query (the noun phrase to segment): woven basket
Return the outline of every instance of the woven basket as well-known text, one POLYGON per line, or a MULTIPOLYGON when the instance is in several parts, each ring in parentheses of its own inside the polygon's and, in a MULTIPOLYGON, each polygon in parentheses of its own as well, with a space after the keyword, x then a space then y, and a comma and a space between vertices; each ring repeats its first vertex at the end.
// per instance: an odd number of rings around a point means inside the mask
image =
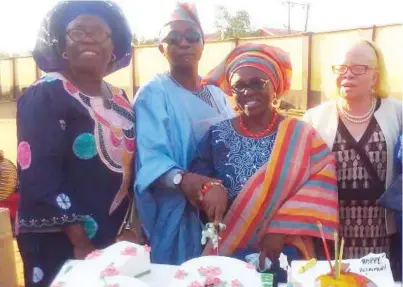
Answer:
POLYGON ((6 208, 0 208, 0 287, 18 287, 17 277, 14 248, 13 245, 13 239, 10 222, 9 210, 6 208))
POLYGON ((11 194, 15 192, 17 184, 17 171, 16 167, 10 160, 3 158, 0 157, 0 201, 7 199, 11 194))

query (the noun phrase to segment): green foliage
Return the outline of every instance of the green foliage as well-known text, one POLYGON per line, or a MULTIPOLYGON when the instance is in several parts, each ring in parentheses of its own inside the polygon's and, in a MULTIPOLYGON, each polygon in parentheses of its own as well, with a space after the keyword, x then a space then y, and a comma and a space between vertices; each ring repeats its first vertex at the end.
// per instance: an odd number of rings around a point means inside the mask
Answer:
POLYGON ((244 10, 240 10, 235 13, 235 15, 230 14, 225 6, 218 6, 216 11, 215 22, 215 28, 221 32, 221 38, 224 39, 233 38, 248 37, 254 35, 251 25, 250 16, 248 12, 244 10))

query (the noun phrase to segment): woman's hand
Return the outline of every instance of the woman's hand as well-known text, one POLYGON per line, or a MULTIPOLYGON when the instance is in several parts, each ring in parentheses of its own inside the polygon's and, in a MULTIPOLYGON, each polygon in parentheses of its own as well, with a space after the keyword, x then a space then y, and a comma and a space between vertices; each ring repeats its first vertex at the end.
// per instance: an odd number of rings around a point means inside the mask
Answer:
POLYGON ((95 248, 92 243, 90 239, 88 237, 82 225, 80 224, 73 224, 66 226, 63 231, 66 234, 73 246, 73 251, 75 260, 76 259, 85 259, 86 256, 90 253, 95 250, 95 248))
POLYGON ((205 176, 204 176, 193 173, 187 172, 189 173, 184 173, 183 176, 180 186, 180 188, 187 198, 191 204, 197 208, 199 208, 202 206, 200 205, 202 198, 202 194, 201 192, 203 184, 213 181, 220 182, 222 182, 205 176))
POLYGON ((143 245, 145 242, 144 237, 133 230, 129 229, 124 229, 120 235, 118 236, 117 241, 126 241, 134 243, 143 245))
POLYGON ((270 259, 272 263, 274 263, 278 261, 280 254, 282 251, 284 247, 285 235, 283 234, 272 233, 268 233, 263 236, 263 237, 260 243, 260 247, 261 255, 260 253, 259 263, 262 268, 265 264, 265 259, 266 257, 270 259))
POLYGON ((213 222, 217 225, 222 222, 225 213, 227 208, 228 200, 228 194, 225 188, 222 184, 214 185, 207 190, 203 196, 202 204, 205 211, 209 220, 209 222, 213 222))

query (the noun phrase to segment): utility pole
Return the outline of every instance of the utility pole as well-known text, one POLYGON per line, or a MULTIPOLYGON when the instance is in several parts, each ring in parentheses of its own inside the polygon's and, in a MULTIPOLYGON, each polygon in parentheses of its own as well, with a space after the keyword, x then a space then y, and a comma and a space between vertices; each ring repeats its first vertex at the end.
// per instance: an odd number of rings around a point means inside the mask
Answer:
POLYGON ((299 6, 304 9, 305 9, 306 13, 305 20, 305 32, 307 32, 308 28, 308 21, 309 13, 310 3, 301 3, 290 1, 283 1, 282 4, 285 5, 285 4, 287 5, 288 17, 288 23, 287 27, 288 29, 288 33, 290 34, 292 29, 291 28, 291 11, 295 6, 299 6))

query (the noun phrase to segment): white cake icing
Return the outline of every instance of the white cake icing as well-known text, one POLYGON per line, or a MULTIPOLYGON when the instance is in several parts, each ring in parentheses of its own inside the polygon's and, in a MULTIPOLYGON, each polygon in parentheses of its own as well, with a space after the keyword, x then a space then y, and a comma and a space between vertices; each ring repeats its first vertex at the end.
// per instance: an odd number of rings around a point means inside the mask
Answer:
MULTIPOLYGON (((76 287, 80 286, 91 287, 103 287, 116 286, 116 283, 110 284, 107 282, 113 277, 126 277, 131 280, 133 277, 138 277, 151 271, 150 255, 150 251, 149 247, 127 242, 119 242, 103 250, 97 250, 88 255, 85 260, 73 260, 69 261, 64 265, 51 286, 54 287, 76 287)), ((138 280, 132 280, 131 287, 145 287, 144 283, 138 280)), ((123 282, 126 282, 130 283, 127 279, 118 279, 122 281, 119 287, 130 286, 123 282)))
POLYGON ((148 247, 124 241, 114 244, 103 250, 96 251, 87 256, 86 260, 90 260, 91 262, 100 266, 101 272, 105 273, 117 271, 119 275, 134 277, 138 277, 151 271, 150 252, 150 248, 148 247))
POLYGON ((102 278, 96 277, 86 276, 82 278, 73 278, 66 283, 62 282, 55 283, 50 287, 149 287, 149 285, 143 282, 138 279, 125 276, 114 276, 102 278))
MULTIPOLYGON (((382 287, 395 287, 389 261, 384 254, 373 254, 371 253, 361 259, 343 260, 343 263, 349 264, 349 272, 355 273, 365 277, 372 281, 375 286, 382 287)), ((298 273, 298 269, 308 261, 293 261, 291 265, 291 273, 290 278, 293 287, 310 287, 315 286, 315 279, 321 275, 330 273, 330 268, 327 261, 319 261, 312 267, 303 273, 298 273)))
POLYGON ((260 274, 255 270, 254 266, 239 260, 222 256, 207 256, 196 258, 186 262, 180 266, 169 286, 170 287, 194 287, 215 286, 238 287, 251 287, 262 286, 260 274), (206 285, 210 283, 211 285, 206 285))

